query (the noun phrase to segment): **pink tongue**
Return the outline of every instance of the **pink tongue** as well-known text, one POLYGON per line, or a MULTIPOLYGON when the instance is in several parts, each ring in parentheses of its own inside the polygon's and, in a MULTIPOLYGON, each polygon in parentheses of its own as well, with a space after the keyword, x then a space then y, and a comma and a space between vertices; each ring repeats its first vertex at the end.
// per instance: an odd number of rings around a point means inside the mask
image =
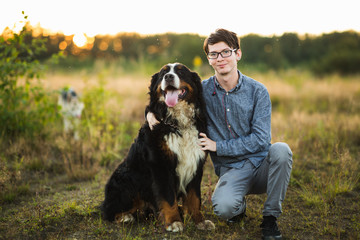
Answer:
POLYGON ((165 101, 166 105, 169 107, 173 107, 177 104, 178 100, 179 90, 171 91, 173 90, 168 90, 166 94, 165 101))

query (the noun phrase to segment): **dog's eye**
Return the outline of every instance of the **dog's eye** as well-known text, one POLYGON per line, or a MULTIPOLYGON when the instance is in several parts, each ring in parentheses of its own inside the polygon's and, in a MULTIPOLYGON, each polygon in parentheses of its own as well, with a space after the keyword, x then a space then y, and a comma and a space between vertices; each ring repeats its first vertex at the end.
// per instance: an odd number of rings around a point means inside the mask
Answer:
POLYGON ((184 74, 182 70, 181 69, 177 69, 176 74, 179 76, 183 76, 184 74))
POLYGON ((167 71, 168 71, 169 67, 168 66, 164 66, 161 70, 160 73, 162 74, 167 71))
POLYGON ((162 68, 159 74, 159 78, 162 79, 166 73, 170 72, 168 71, 168 67, 163 67, 165 68, 162 68))

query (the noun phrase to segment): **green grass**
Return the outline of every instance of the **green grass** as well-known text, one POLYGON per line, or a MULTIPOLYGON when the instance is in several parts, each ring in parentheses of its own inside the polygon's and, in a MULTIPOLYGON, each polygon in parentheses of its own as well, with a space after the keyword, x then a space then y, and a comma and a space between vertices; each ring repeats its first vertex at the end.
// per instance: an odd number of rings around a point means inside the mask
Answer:
MULTIPOLYGON (((217 228, 214 232, 199 231, 188 217, 185 217, 185 229, 183 233, 167 233, 156 218, 145 219, 140 214, 135 224, 121 225, 104 221, 101 217, 99 206, 103 198, 105 184, 110 175, 126 154, 144 119, 144 111, 150 77, 118 75, 114 76, 109 73, 101 73, 94 75, 67 75, 51 73, 46 76, 49 91, 57 88, 60 82, 65 85, 72 83, 76 84, 86 105, 80 129, 81 141, 75 141, 61 133, 62 126, 60 120, 49 126, 47 138, 20 138, 10 142, 0 138, 0 239, 219 239, 260 239, 261 210, 267 195, 252 195, 247 198, 247 217, 244 222, 230 226, 213 214, 210 198, 217 180, 210 160, 206 163, 202 185, 202 210, 206 218, 212 220, 217 228)), ((336 75, 316 79, 309 73, 290 70, 283 72, 274 72, 262 73, 255 72, 245 73, 264 83, 268 87, 273 103, 272 132, 273 142, 282 141, 287 142, 292 149, 294 156, 293 169, 287 194, 283 206, 283 213, 279 220, 280 229, 286 239, 360 239, 360 185, 359 181, 360 175, 360 76, 344 77, 336 75)))

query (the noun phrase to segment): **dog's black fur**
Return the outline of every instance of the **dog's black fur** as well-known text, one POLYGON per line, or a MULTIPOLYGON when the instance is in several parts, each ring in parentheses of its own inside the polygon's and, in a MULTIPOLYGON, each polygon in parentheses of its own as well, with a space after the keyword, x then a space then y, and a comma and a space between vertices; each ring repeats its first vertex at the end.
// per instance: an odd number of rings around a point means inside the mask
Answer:
MULTIPOLYGON (((197 141, 199 132, 206 133, 205 105, 203 99, 201 81, 197 73, 190 71, 186 66, 177 63, 165 65, 158 73, 153 75, 149 89, 150 101, 145 112, 152 112, 160 122, 150 130, 149 125, 146 121, 141 128, 125 159, 117 168, 108 181, 105 188, 105 199, 102 205, 102 210, 104 218, 110 221, 116 220, 121 222, 129 220, 128 216, 145 207, 150 207, 160 214, 167 230, 172 231, 182 231, 182 224, 181 215, 178 209, 178 202, 182 199, 183 207, 192 217, 196 224, 207 224, 200 212, 201 204, 201 198, 200 187, 206 155, 200 148, 199 144, 185 145, 190 141, 197 141), (178 103, 171 107, 167 106, 165 95, 174 90, 178 91, 178 103), (183 168, 179 165, 190 165, 189 169, 183 168), (186 181, 184 176, 190 172, 190 176, 186 181), (194 155, 187 155, 190 151, 194 155), (177 79, 180 84, 176 85, 177 79), (180 226, 175 225, 180 222, 180 226)), ((212 229, 213 224, 211 225, 203 228, 212 229)))

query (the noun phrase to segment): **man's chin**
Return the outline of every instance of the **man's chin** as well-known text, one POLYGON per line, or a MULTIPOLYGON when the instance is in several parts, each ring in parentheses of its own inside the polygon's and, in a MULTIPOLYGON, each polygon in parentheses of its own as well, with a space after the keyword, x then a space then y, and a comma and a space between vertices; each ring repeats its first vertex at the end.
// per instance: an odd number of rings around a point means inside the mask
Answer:
POLYGON ((230 71, 223 69, 221 69, 217 71, 219 75, 225 76, 229 74, 230 72, 230 71))

